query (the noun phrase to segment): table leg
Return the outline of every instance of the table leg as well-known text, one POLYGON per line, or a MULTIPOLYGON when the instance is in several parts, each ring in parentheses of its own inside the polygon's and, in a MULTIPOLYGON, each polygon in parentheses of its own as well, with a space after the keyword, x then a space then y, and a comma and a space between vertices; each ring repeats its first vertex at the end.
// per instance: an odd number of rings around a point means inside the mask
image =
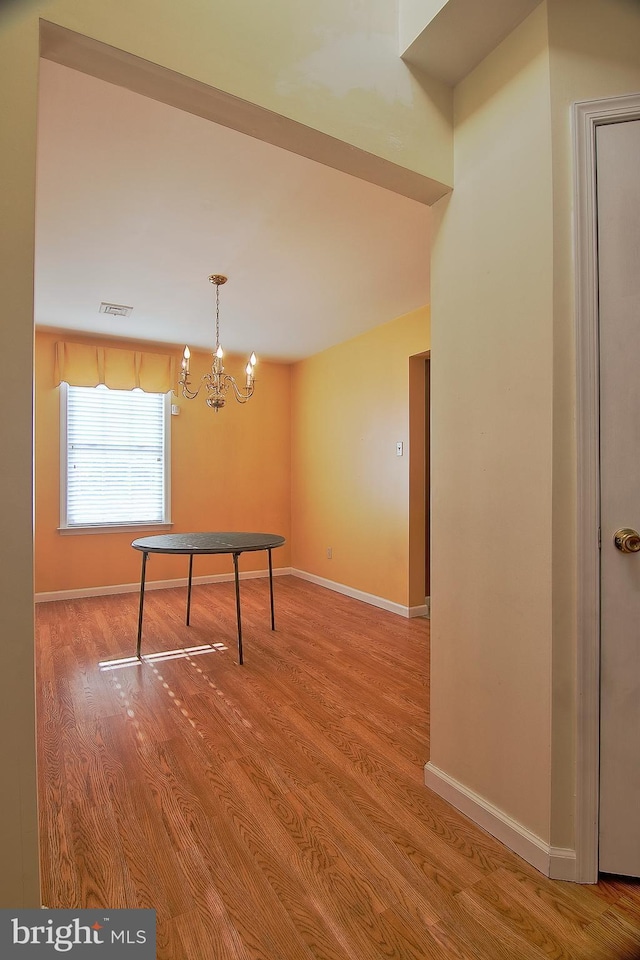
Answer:
POLYGON ((190 624, 191 590, 192 586, 192 574, 193 558, 193 554, 189 554, 189 562, 188 585, 187 599, 186 618, 186 625, 189 626, 190 624))
POLYGON ((233 556, 235 579, 236 603, 238 638, 238 661, 241 666, 243 663, 242 636, 241 617, 240 594, 238 560, 239 554, 233 552, 233 556))
POLYGON ((275 630, 274 600, 273 587, 272 555, 272 551, 270 547, 268 550, 269 572, 270 599, 271 617, 271 629, 275 630))
POLYGON ((141 660, 141 645, 144 603, 144 596, 146 573, 146 565, 148 553, 143 551, 142 562, 141 579, 140 590, 139 609, 138 628, 136 654, 137 659, 141 660))

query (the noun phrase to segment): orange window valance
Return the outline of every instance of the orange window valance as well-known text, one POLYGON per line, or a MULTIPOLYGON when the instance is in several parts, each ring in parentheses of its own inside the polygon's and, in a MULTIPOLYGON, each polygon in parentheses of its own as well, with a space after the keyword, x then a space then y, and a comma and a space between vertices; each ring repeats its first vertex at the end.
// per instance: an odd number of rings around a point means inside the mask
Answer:
POLYGON ((58 341, 55 352, 55 371, 56 385, 63 381, 75 386, 95 386, 103 384, 112 389, 128 390, 139 388, 146 392, 165 393, 175 386, 175 358, 169 354, 161 354, 110 347, 58 341))

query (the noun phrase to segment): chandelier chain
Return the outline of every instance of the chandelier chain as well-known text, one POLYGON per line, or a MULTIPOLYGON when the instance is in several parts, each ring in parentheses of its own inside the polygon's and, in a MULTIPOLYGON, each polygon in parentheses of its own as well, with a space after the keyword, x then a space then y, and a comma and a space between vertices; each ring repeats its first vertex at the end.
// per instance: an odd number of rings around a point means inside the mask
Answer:
POLYGON ((220 285, 216 284, 216 350, 220 344, 219 337, 219 286, 220 285))

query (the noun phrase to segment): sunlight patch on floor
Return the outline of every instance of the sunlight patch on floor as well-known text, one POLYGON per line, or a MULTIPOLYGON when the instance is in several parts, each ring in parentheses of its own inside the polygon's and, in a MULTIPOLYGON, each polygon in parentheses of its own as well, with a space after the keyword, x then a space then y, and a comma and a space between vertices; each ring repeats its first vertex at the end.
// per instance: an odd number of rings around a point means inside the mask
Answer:
POLYGON ((227 646, 221 643, 214 643, 160 652, 152 654, 145 654, 139 659, 135 657, 118 658, 99 662, 98 666, 101 671, 114 670, 134 666, 138 666, 144 663, 155 663, 173 659, 185 658, 227 650, 227 646))

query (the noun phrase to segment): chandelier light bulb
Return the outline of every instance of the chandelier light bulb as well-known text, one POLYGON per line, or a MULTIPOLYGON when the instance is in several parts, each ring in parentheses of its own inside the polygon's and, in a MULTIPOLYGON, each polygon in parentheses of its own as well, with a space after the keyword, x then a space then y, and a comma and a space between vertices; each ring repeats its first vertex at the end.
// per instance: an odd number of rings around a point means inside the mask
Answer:
POLYGON ((215 356, 222 360, 223 356, 223 351, 222 346, 218 345, 215 356))
POLYGON ((252 352, 249 361, 252 367, 256 365, 257 361, 257 358, 255 352, 252 352))

